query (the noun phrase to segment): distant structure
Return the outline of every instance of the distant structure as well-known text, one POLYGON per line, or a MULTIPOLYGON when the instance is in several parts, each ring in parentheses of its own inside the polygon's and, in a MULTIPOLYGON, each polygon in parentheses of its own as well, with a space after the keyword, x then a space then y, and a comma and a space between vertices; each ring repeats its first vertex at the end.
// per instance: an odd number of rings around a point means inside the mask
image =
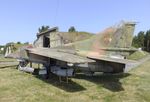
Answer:
POLYGON ((4 50, 3 46, 0 50, 3 51, 4 51, 4 50))
POLYGON ((10 43, 6 45, 5 53, 5 57, 6 56, 16 51, 14 50, 17 48, 15 48, 13 43, 10 43))
POLYGON ((33 45, 36 47, 49 47, 47 48, 54 47, 63 46, 65 44, 72 43, 76 41, 79 41, 84 40, 90 38, 92 34, 84 32, 60 32, 58 31, 58 27, 53 27, 55 28, 52 28, 46 31, 39 33, 37 33, 37 39, 35 40, 33 45))

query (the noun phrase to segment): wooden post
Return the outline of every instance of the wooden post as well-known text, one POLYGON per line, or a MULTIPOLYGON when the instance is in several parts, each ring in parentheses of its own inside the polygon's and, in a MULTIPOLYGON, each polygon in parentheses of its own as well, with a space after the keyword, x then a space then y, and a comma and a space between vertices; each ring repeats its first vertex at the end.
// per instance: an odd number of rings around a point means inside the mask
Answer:
POLYGON ((67 83, 68 85, 68 75, 66 78, 67 83))
POLYGON ((30 67, 32 67, 32 62, 30 62, 30 67))
POLYGON ((40 68, 40 64, 38 64, 38 70, 40 68))
POLYGON ((149 40, 147 40, 146 50, 149 51, 149 40))
POLYGON ((59 76, 59 78, 60 84, 62 81, 61 80, 61 76, 59 76))

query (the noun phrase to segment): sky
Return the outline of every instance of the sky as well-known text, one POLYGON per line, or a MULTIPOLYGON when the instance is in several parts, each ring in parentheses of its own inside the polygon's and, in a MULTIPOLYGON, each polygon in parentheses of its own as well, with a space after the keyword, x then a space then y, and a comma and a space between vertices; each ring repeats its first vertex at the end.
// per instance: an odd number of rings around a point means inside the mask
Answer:
POLYGON ((16 42, 20 41, 24 43, 24 42, 28 42, 32 43, 36 38, 36 33, 38 32, 38 28, 42 26, 43 25, 47 25, 51 27, 55 27, 55 26, 59 27, 59 31, 68 31, 69 26, 73 26, 75 27, 77 31, 85 31, 95 33, 99 32, 110 26, 114 25, 118 23, 123 20, 126 21, 133 21, 138 22, 136 26, 135 33, 136 34, 140 31, 145 31, 150 29, 150 13, 149 15, 150 9, 150 0, 0 0, 0 45, 7 44, 5 43, 12 42, 16 42))

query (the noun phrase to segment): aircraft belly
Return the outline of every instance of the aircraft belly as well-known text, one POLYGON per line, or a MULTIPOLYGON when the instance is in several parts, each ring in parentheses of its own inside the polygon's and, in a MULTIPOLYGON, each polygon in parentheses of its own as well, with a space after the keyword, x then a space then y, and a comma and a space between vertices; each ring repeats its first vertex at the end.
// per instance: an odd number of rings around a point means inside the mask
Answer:
POLYGON ((75 70, 71 68, 67 69, 69 68, 64 69, 58 66, 52 66, 51 68, 51 72, 59 76, 73 76, 73 72, 75 70))
POLYGON ((99 63, 95 62, 93 63, 80 64, 79 63, 76 67, 83 71, 87 71, 96 72, 112 72, 113 70, 113 68, 112 67, 108 65, 104 65, 103 63, 99 63))
POLYGON ((116 73, 119 73, 124 71, 125 65, 125 64, 116 63, 112 62, 101 61, 97 61, 97 62, 82 64, 80 64, 76 65, 76 67, 83 71, 99 72, 116 73))
POLYGON ((104 63, 100 63, 96 62, 97 63, 90 63, 89 66, 93 72, 112 72, 113 70, 113 68, 109 65, 104 63))

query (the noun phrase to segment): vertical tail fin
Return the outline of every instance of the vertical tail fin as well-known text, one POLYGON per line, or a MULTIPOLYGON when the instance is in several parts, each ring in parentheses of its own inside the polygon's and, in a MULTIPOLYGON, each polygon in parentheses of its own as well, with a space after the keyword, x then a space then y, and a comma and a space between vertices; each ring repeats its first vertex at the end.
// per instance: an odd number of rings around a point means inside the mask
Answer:
POLYGON ((124 48, 128 48, 131 47, 132 42, 133 38, 133 35, 135 26, 135 22, 127 22, 123 24, 122 27, 118 28, 115 33, 114 38, 115 40, 116 38, 115 42, 114 46, 115 45, 114 47, 124 48))
POLYGON ((133 37, 135 26, 136 25, 135 22, 129 22, 125 24, 125 28, 126 32, 125 31, 126 39, 126 46, 124 47, 131 47, 132 43, 133 37))
POLYGON ((84 50, 98 52, 102 54, 104 53, 102 49, 106 49, 110 48, 108 49, 115 48, 127 48, 131 47, 133 36, 135 25, 135 23, 133 22, 124 22, 122 23, 118 26, 117 27, 115 26, 110 27, 106 29, 102 32, 98 33, 98 34, 93 36, 90 38, 83 41, 77 42, 73 44, 75 48, 75 49, 80 50, 84 50))

